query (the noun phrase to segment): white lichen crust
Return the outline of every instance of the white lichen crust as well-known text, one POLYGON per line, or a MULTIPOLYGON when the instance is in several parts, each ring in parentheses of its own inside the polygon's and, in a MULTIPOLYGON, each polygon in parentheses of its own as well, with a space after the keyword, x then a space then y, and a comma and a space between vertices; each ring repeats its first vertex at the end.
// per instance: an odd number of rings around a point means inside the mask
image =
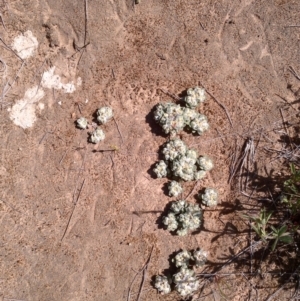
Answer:
POLYGON ((193 258, 195 262, 195 265, 198 267, 205 265, 205 264, 207 260, 207 258, 208 252, 201 249, 198 249, 193 252, 193 258))
POLYGON ((179 252, 172 261, 173 262, 175 262, 175 266, 178 267, 188 267, 191 259, 192 258, 191 253, 186 250, 182 250, 184 251, 179 252))
POLYGON ((210 157, 204 156, 202 156, 198 158, 197 162, 200 168, 201 169, 205 171, 211 171, 214 166, 212 159, 208 158, 210 157))
POLYGON ((178 293, 183 297, 189 296, 190 295, 199 289, 200 285, 199 280, 196 278, 195 273, 193 270, 183 267, 182 267, 178 273, 174 274, 173 278, 173 282, 176 284, 175 288, 178 293))
POLYGON ((201 195, 202 203, 207 206, 209 207, 214 206, 216 206, 218 202, 218 193, 216 189, 210 188, 206 188, 204 192, 205 193, 201 195))
POLYGON ((108 122, 113 116, 113 112, 112 108, 108 107, 102 107, 97 110, 97 120, 100 124, 104 124, 108 122))
POLYGON ((195 108, 201 103, 205 101, 206 97, 205 90, 201 88, 197 87, 193 88, 189 88, 187 91, 187 95, 184 99, 185 103, 186 103, 187 107, 194 108, 195 108))
POLYGON ((169 214, 162 219, 163 224, 167 226, 167 230, 172 231, 176 231, 176 235, 183 236, 187 235, 189 230, 195 230, 200 228, 202 219, 202 211, 199 206, 200 205, 188 203, 184 200, 178 200, 180 201, 173 202, 170 208, 169 214))
POLYGON ((89 142, 96 144, 105 139, 105 135, 102 129, 101 128, 97 128, 94 132, 92 132, 89 140, 91 141, 89 142))
POLYGON ((176 104, 167 102, 168 103, 162 103, 158 104, 154 113, 154 118, 161 126, 166 134, 175 134, 181 131, 185 127, 185 123, 183 115, 183 111, 181 106, 176 104))
POLYGON ((76 120, 76 124, 78 128, 82 129, 86 129, 88 125, 88 122, 86 118, 84 117, 80 117, 80 118, 76 120))
POLYGON ((198 135, 202 135, 203 133, 209 129, 209 124, 206 116, 198 113, 196 117, 190 122, 189 126, 191 130, 193 133, 197 133, 198 135))
POLYGON ((177 158, 183 155, 187 152, 187 147, 185 143, 181 140, 179 139, 175 139, 165 144, 165 146, 162 151, 163 154, 166 160, 172 161, 177 158))
POLYGON ((158 290, 158 292, 162 294, 162 295, 167 294, 171 292, 171 288, 167 277, 165 276, 157 275, 155 279, 154 287, 158 290))
POLYGON ((157 176, 159 178, 167 177, 168 173, 168 167, 166 163, 162 160, 158 162, 153 170, 154 172, 157 176))
POLYGON ((168 186, 169 194, 169 196, 173 196, 175 197, 179 196, 182 193, 183 189, 181 185, 176 181, 171 181, 168 186))

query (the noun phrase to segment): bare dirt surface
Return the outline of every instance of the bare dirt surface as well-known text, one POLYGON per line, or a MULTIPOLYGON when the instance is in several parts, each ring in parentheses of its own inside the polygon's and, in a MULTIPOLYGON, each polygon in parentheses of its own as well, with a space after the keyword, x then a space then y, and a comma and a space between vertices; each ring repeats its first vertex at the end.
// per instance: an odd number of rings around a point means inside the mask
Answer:
MULTIPOLYGON (((128 297, 128 291, 136 273, 142 268, 153 248, 140 300, 181 300, 176 293, 166 296, 158 295, 151 283, 153 276, 169 268, 169 256, 182 249, 203 248, 209 252, 209 261, 212 267, 220 265, 250 244, 249 227, 237 214, 251 204, 248 198, 237 193, 238 181, 228 182, 231 162, 248 138, 252 138, 257 147, 255 162, 251 168, 260 176, 256 185, 264 196, 269 192, 261 180, 282 173, 280 160, 271 160, 271 154, 263 149, 280 147, 279 139, 283 120, 292 122, 297 119, 300 82, 288 69, 290 65, 300 74, 299 51, 300 27, 288 27, 299 24, 300 1, 284 0, 258 1, 244 0, 221 1, 197 0, 143 0, 134 6, 132 0, 81 1, 33 0, 4 1, 0 2, 0 14, 1 104, 0 132, 1 150, 0 174, 1 180, 0 219, 1 223, 0 256, 0 292, 3 300, 49 301, 56 300, 136 300, 143 274, 139 273, 128 297), (194 196, 201 188, 211 186, 220 190, 220 201, 218 207, 204 211, 204 222, 201 231, 184 237, 173 236, 160 226, 160 216, 171 199, 165 193, 166 179, 155 179, 151 170, 159 158, 159 148, 167 139, 153 120, 153 107, 161 101, 175 101, 160 89, 166 90, 178 96, 188 88, 202 84, 212 96, 200 109, 208 117, 211 127, 202 137, 182 132, 182 139, 201 154, 211 155, 215 162, 215 167, 204 181, 198 183, 188 201, 196 202, 194 196), (107 138, 96 146, 87 143, 88 133, 75 128, 74 121, 83 115, 91 119, 99 107, 109 105, 113 108, 116 119, 102 126, 107 138), (31 108, 36 115, 33 125, 25 129, 14 123, 10 115, 14 105, 33 87, 44 92, 40 99, 24 105, 23 110, 31 108), (39 43, 32 56, 22 60, 11 47, 15 38, 30 30, 39 43), (54 66, 62 84, 73 83, 77 90, 66 94, 63 88, 42 86, 42 74, 54 66), (218 102, 224 105, 232 121, 232 126, 225 112, 218 102)), ((232 274, 221 279, 203 279, 205 285, 201 300, 265 300, 281 285, 278 278, 269 276, 250 277, 236 273, 249 272, 249 259, 247 265, 228 265, 221 271, 232 274)), ((288 300, 292 293, 283 288, 273 300, 288 300)), ((194 188, 195 183, 184 183, 184 197, 194 188)), ((265 264, 264 271, 271 271, 273 266, 265 264)))

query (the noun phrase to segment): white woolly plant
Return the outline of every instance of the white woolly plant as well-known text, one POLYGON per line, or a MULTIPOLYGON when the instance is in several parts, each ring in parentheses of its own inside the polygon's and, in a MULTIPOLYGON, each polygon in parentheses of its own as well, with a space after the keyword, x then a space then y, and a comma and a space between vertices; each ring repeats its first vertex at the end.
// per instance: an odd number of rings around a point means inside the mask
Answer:
POLYGON ((208 252, 201 249, 198 249, 193 252, 193 258, 195 262, 195 265, 198 267, 205 265, 205 264, 207 260, 207 258, 208 252))
POLYGON ((100 124, 104 124, 108 122, 113 116, 113 112, 112 108, 108 107, 102 107, 97 110, 97 120, 100 124))
POLYGON ((197 279, 194 271, 185 267, 182 267, 178 273, 174 274, 173 278, 173 282, 176 284, 175 289, 182 297, 185 297, 190 295, 199 289, 200 285, 199 280, 197 279))
POLYGON ((205 90, 202 88, 197 87, 193 88, 189 88, 187 91, 187 95, 184 99, 185 102, 188 107, 192 108, 196 108, 199 104, 204 102, 206 98, 205 90))
POLYGON ((88 122, 86 118, 84 117, 80 117, 80 118, 76 120, 76 124, 78 128, 82 129, 86 129, 88 125, 88 122))
POLYGON ((212 159, 208 158, 210 157, 204 156, 202 156, 198 158, 197 162, 200 168, 201 169, 205 171, 211 171, 214 166, 212 159))
POLYGON ((158 292, 162 294, 162 295, 167 294, 171 292, 171 287, 168 278, 165 276, 157 275, 155 279, 154 287, 158 290, 158 292))
POLYGON ((167 164, 162 160, 160 160, 156 165, 154 169, 153 170, 155 174, 156 174, 158 178, 162 178, 167 177, 167 176, 169 172, 167 164))
POLYGON ((216 206, 218 202, 218 193, 216 189, 212 188, 206 188, 204 192, 204 194, 200 194, 200 198, 202 199, 202 203, 207 206, 209 207, 216 206))
POLYGON ((194 179, 197 180, 202 180, 206 175, 206 171, 202 170, 198 170, 200 171, 195 171, 194 175, 194 179))
POLYGON ((170 134, 174 135, 181 131, 185 127, 185 123, 183 115, 183 110, 181 106, 173 103, 168 102, 166 103, 162 103, 158 104, 155 111, 154 112, 154 118, 161 126, 166 134, 170 134))
POLYGON ((189 157, 186 156, 182 156, 177 159, 174 160, 171 165, 171 168, 173 176, 178 177, 184 180, 185 181, 193 181, 194 179, 194 174, 196 171, 196 169, 195 160, 189 157))
POLYGON ((105 139, 105 135, 102 129, 101 128, 97 128, 96 130, 92 132, 89 139, 91 143, 92 143, 96 144, 105 139))
POLYGON ((191 121, 188 126, 190 126, 189 127, 193 133, 197 133, 198 135, 202 135, 203 133, 209 129, 209 124, 206 116, 198 113, 196 117, 192 120, 191 121))
POLYGON ((184 236, 188 234, 189 230, 195 230, 200 228, 202 220, 202 211, 198 204, 194 204, 188 203, 184 200, 178 200, 180 201, 173 202, 170 208, 168 215, 164 217, 162 221, 165 226, 167 226, 167 230, 172 231, 176 231, 176 234, 180 236, 184 236))
POLYGON ((174 139, 166 143, 162 151, 163 154, 165 158, 165 160, 173 161, 175 159, 183 155, 187 152, 187 148, 188 149, 186 145, 182 140, 178 139, 174 139))
POLYGON ((175 197, 179 196, 182 193, 183 189, 181 185, 176 181, 171 181, 168 186, 169 194, 169 196, 173 196, 175 197))
POLYGON ((179 252, 172 261, 173 262, 175 262, 175 266, 178 267, 188 267, 191 259, 192 257, 191 253, 186 250, 182 250, 184 251, 179 252))

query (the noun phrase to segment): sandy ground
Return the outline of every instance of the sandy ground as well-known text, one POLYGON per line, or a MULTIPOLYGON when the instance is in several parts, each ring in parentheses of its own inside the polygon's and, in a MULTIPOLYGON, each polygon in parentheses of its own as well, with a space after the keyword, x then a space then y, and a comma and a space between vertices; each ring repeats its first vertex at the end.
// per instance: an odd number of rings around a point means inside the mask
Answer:
MULTIPOLYGON (((143 266, 153 248, 152 254, 140 300, 181 300, 176 293, 166 296, 159 296, 151 283, 153 276, 169 268, 169 256, 180 249, 193 249, 201 247, 209 251, 209 261, 212 267, 220 264, 249 245, 249 229, 238 214, 239 209, 248 209, 249 199, 238 195, 235 185, 228 183, 231 157, 241 148, 248 137, 254 139, 257 150, 253 169, 264 179, 281 173, 279 161, 272 161, 264 149, 278 146, 282 123, 281 108, 284 120, 292 122, 298 111, 300 81, 287 69, 291 66, 300 73, 299 50, 300 27, 288 27, 299 24, 300 1, 286 0, 253 1, 249 0, 218 1, 200 0, 143 0, 133 7, 132 0, 73 1, 41 0, 2 0, 0 4, 1 19, 0 28, 1 89, 0 134, 1 147, 0 244, 0 300, 50 301, 55 300, 81 301, 86 300, 127 300, 129 288, 135 275, 143 266), (159 158, 158 150, 167 139, 153 120, 153 107, 161 101, 175 101, 160 89, 179 96, 188 88, 202 84, 212 96, 201 109, 208 117, 211 128, 201 137, 182 132, 181 138, 201 154, 211 155, 215 162, 215 167, 208 177, 195 188, 195 195, 202 187, 213 186, 220 191, 220 202, 216 209, 205 211, 203 227, 199 233, 182 237, 173 236, 159 225, 162 212, 171 199, 165 194, 166 179, 155 179, 151 170, 159 158), (102 127, 107 138, 97 146, 87 143, 87 132, 76 129, 74 121, 83 115, 91 119, 99 106, 111 105, 116 118, 102 127), (14 44, 16 37, 28 35, 29 30, 32 34, 28 48, 30 53, 19 52, 14 44), (220 103, 226 108, 232 121, 232 126, 225 112, 220 103), (43 81, 45 71, 50 80, 43 81), (116 150, 104 152, 94 150, 116 150)), ((249 265, 229 265, 224 271, 232 274, 222 280, 205 280, 205 296, 200 300, 264 300, 278 288, 278 280, 271 277, 250 279, 233 273, 249 272, 249 265)), ((136 300, 142 277, 142 272, 136 278, 129 300, 136 300)), ((188 195, 196 183, 184 183, 184 196, 188 195)), ((288 300, 290 293, 283 290, 274 300, 288 300)), ((196 202, 193 194, 188 201, 196 202)), ((255 187, 265 187, 260 181, 255 187)), ((273 267, 267 265, 264 271, 268 271, 273 267)))

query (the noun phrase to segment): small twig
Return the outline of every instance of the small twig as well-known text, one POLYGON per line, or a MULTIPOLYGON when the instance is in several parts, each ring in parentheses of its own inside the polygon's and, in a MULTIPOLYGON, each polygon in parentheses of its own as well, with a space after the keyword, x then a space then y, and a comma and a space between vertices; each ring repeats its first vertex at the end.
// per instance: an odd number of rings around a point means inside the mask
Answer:
POLYGON ((7 31, 6 26, 5 26, 2 14, 0 13, 1 22, 5 30, 6 31, 7 31))
POLYGON ((292 66, 289 66, 288 71, 290 71, 296 78, 296 79, 300 80, 300 76, 298 74, 292 66))
POLYGON ((113 67, 112 69, 112 75, 114 79, 116 79, 113 67))
POLYGON ((285 26, 285 28, 296 27, 300 27, 300 25, 289 25, 285 26))
POLYGON ((200 81, 200 85, 204 88, 206 92, 220 107, 224 110, 227 117, 230 123, 231 127, 233 127, 233 124, 230 116, 225 106, 212 95, 201 83, 200 81))
POLYGON ((192 195, 199 182, 199 180, 197 181, 196 182, 194 186, 188 195, 185 199, 186 200, 192 195))
POLYGON ((130 301, 132 287, 135 280, 139 273, 143 272, 143 278, 140 287, 138 296, 137 301, 139 301, 140 297, 141 291, 143 287, 146 276, 146 272, 150 261, 151 259, 152 254, 154 247, 153 245, 152 248, 150 252, 149 256, 146 262, 142 268, 142 269, 137 272, 136 273, 130 285, 127 296, 127 301, 130 301))
POLYGON ((266 301, 270 301, 274 299, 273 298, 277 296, 278 294, 290 280, 293 276, 297 274, 300 267, 300 264, 290 276, 286 282, 285 280, 285 283, 272 294, 269 297, 266 301))
POLYGON ((199 22, 202 29, 205 30, 205 29, 202 23, 200 22, 199 22))
POLYGON ((123 144, 124 142, 124 140, 122 134, 120 130, 117 122, 113 116, 114 123, 115 121, 116 126, 121 138, 122 142, 123 144))
POLYGON ((85 183, 85 179, 84 179, 80 189, 75 203, 73 207, 73 209, 69 219, 66 227, 62 237, 61 240, 62 241, 66 234, 68 230, 71 220, 75 210, 77 204, 82 191, 83 187, 85 183))
POLYGON ((167 95, 171 97, 177 101, 179 101, 182 99, 179 97, 174 94, 173 94, 166 90, 162 88, 160 88, 161 91, 167 95))
POLYGON ((0 36, 0 40, 4 45, 6 49, 11 51, 13 53, 24 63, 25 62, 12 48, 7 45, 1 37, 0 36))
POLYGON ((140 299, 141 293, 143 288, 147 273, 148 266, 150 262, 152 254, 154 247, 153 245, 149 256, 144 268, 143 269, 143 276, 142 281, 140 287, 139 293, 137 299, 137 301, 141 300, 140 299))
POLYGON ((7 66, 5 62, 1 59, 0 58, 0 62, 2 65, 2 69, 1 67, 0 72, 4 72, 6 70, 7 66))

